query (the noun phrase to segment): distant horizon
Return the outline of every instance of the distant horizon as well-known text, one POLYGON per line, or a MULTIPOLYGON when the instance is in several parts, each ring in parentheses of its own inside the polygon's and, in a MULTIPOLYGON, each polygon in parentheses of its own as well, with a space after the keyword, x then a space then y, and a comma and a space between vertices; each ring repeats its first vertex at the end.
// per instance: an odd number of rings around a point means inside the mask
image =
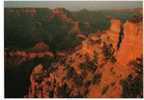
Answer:
POLYGON ((73 11, 77 11, 85 9, 90 10, 111 10, 115 9, 113 10, 122 9, 127 9, 142 8, 143 6, 142 1, 4 1, 4 7, 7 8, 48 8, 52 9, 57 8, 63 8, 73 11))

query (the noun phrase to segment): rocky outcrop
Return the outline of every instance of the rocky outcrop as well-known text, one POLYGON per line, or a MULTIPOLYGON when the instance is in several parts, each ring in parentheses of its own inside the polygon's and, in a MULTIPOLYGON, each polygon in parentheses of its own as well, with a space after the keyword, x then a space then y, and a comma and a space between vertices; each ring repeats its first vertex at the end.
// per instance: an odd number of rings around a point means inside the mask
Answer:
MULTIPOLYGON (((38 75, 37 79, 30 77, 31 83, 28 94, 24 97, 41 97, 45 98, 52 97, 58 98, 57 97, 63 98, 70 97, 85 97, 94 98, 92 97, 100 98, 109 97, 115 98, 123 96, 125 88, 122 82, 128 78, 134 79, 140 75, 138 70, 142 70, 141 64, 135 64, 136 67, 130 67, 129 63, 133 60, 141 58, 142 52, 142 23, 135 23, 128 21, 123 24, 117 19, 111 21, 112 24, 109 30, 99 33, 94 33, 87 36, 81 36, 83 39, 80 45, 74 48, 73 51, 66 55, 61 56, 62 58, 58 62, 52 63, 48 69, 43 69, 42 64, 38 65, 44 71, 38 75), (117 44, 119 41, 119 37, 122 26, 124 35, 121 41, 121 45, 119 49, 117 49, 117 44), (137 70, 135 68, 139 69, 137 70)), ((139 92, 134 96, 141 96, 142 91, 139 92)), ((31 77, 36 77, 32 72, 31 77)))
POLYGON ((138 56, 138 58, 142 56, 142 23, 134 23, 132 22, 128 21, 124 24, 123 28, 124 26, 124 35, 121 45, 121 47, 117 53, 117 58, 119 63, 124 64, 128 64, 128 62, 132 60, 137 58, 138 56))
POLYGON ((121 24, 122 24, 120 20, 118 19, 111 19, 111 25, 109 29, 107 31, 106 29, 106 34, 102 36, 102 40, 108 42, 106 43, 111 43, 116 50, 117 48, 117 44, 119 40, 119 34, 121 30, 121 24))

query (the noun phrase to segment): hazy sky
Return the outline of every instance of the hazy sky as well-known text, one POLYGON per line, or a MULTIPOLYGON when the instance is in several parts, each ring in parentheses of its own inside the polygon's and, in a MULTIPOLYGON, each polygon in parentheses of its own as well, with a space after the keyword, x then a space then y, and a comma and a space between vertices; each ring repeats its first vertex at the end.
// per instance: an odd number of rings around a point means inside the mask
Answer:
POLYGON ((109 9, 115 9, 130 8, 142 7, 142 1, 5 1, 4 3, 5 7, 15 7, 19 8, 20 7, 47 7, 52 9, 58 7, 63 7, 70 10, 79 10, 85 8, 90 10, 94 10, 109 9))

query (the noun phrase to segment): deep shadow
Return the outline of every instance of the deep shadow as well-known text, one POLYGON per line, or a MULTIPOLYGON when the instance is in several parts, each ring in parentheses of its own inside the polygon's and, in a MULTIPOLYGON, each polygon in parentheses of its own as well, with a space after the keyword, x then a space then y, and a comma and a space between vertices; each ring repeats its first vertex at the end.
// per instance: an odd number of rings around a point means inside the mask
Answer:
POLYGON ((27 87, 28 89, 28 85, 30 85, 30 82, 29 77, 31 72, 33 68, 34 67, 39 63, 35 61, 37 60, 33 59, 35 60, 31 60, 23 63, 18 66, 14 66, 16 67, 14 69, 10 68, 12 69, 6 69, 8 67, 5 67, 5 94, 5 98, 23 98, 27 91, 28 91, 27 87))

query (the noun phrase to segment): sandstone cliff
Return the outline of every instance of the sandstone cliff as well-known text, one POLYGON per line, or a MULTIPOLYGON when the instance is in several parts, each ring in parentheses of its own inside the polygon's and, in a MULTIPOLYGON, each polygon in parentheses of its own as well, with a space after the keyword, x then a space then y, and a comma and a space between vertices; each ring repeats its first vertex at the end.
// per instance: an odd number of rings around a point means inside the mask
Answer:
MULTIPOLYGON (((86 37, 84 36, 83 40, 80 45, 74 48, 71 52, 64 55, 58 62, 52 63, 48 69, 44 69, 44 66, 41 64, 37 66, 33 71, 30 77, 31 84, 29 87, 29 91, 25 97, 44 97, 42 98, 51 97, 91 97, 89 98, 95 97, 99 98, 108 97, 125 97, 125 90, 129 96, 140 97, 142 96, 142 90, 140 89, 134 96, 132 92, 127 91, 133 88, 134 80, 137 79, 141 74, 142 66, 142 62, 139 61, 142 59, 142 22, 136 23, 130 21, 126 21, 123 25, 118 19, 111 19, 111 25, 110 29, 100 33, 95 33, 91 34, 86 37), (129 85, 127 90, 122 83, 127 82, 129 85), (120 42, 119 38, 121 30, 123 32, 123 36, 120 42), (35 69, 42 69, 39 71, 35 73, 35 69), (119 50, 117 46, 119 42, 120 44, 119 50), (136 61, 134 66, 131 62, 136 61), (127 79, 133 80, 133 81, 127 81, 127 79), (135 66, 137 64, 138 67, 135 66)), ((138 88, 141 88, 139 85, 138 88)))

